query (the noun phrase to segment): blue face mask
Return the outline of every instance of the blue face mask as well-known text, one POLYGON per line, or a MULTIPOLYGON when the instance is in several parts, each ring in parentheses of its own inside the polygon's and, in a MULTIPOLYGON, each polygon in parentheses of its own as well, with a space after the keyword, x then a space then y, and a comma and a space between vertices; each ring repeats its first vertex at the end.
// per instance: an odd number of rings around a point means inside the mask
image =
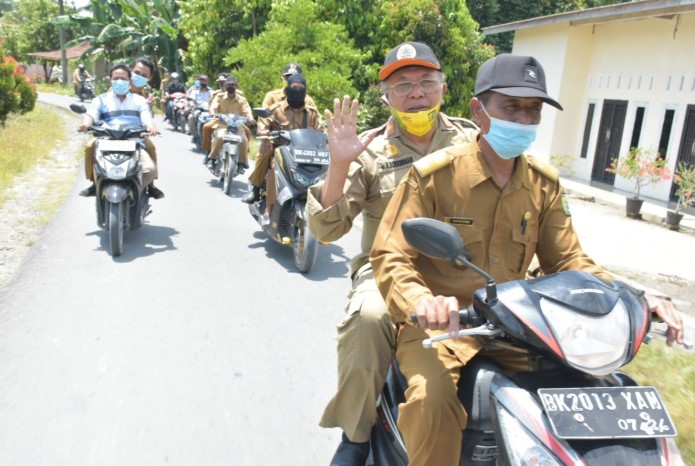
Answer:
POLYGON ((198 80, 196 80, 194 84, 194 85, 196 88, 200 88, 200 81, 198 80))
POLYGON ((114 92, 118 95, 124 95, 128 93, 130 89, 130 82, 126 80, 120 79, 116 79, 111 82, 111 86, 114 92))
POLYGON ((148 82, 148 80, 144 77, 134 73, 133 72, 131 80, 134 86, 138 88, 141 88, 146 86, 148 82))
POLYGON ((482 136, 496 153, 500 157, 504 159, 512 159, 519 156, 531 146, 535 139, 538 125, 526 125, 498 119, 491 117, 482 105, 483 110, 490 120, 490 127, 487 133, 482 136))

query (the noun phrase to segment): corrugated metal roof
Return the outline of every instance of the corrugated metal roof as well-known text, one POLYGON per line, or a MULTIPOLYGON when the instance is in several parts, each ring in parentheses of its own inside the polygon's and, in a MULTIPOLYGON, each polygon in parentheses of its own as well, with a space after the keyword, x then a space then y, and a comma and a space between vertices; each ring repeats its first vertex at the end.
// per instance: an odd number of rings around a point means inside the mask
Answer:
MULTIPOLYGON (((48 60, 59 61, 61 60, 61 50, 56 50, 54 51, 36 52, 28 53, 27 55, 42 59, 48 60)), ((92 47, 90 44, 81 44, 76 46, 66 49, 66 55, 67 59, 77 58, 92 47)))

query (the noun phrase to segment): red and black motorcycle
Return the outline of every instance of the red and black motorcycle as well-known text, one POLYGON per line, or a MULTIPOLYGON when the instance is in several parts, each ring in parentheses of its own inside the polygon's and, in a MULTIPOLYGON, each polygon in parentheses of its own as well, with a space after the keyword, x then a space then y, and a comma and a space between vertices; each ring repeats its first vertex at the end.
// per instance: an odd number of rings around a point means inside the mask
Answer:
MULTIPOLYGON (((477 357, 464 367, 459 384, 459 397, 470 417, 463 438, 460 465, 540 465, 544 466, 683 465, 675 443, 676 429, 656 388, 639 385, 633 378, 618 369, 635 357, 642 343, 648 342, 651 317, 640 292, 618 281, 604 281, 586 272, 568 271, 529 280, 519 280, 497 285, 490 275, 473 264, 454 226, 432 219, 417 218, 404 221, 403 230, 409 244, 426 256, 449 261, 459 268, 468 268, 486 278, 487 286, 475 292, 472 304, 460 313, 463 327, 458 336, 475 336, 481 345, 496 349, 528 352, 536 370, 505 375, 493 360, 477 357)), ((405 401, 406 382, 394 360, 378 405, 378 419, 372 433, 370 465, 405 466, 408 462, 403 440, 397 427, 398 405, 405 401)), ((425 347, 450 337, 444 334, 423 341, 425 347)))

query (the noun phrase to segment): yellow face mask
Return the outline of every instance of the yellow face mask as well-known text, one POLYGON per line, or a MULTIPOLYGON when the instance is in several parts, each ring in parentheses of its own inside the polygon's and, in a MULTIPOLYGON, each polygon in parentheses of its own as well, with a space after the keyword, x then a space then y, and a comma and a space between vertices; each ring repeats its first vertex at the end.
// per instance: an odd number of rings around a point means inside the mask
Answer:
POLYGON ((402 128, 404 128, 407 132, 419 137, 426 134, 435 126, 441 105, 441 103, 431 109, 413 113, 401 112, 391 107, 391 112, 394 117, 402 128))

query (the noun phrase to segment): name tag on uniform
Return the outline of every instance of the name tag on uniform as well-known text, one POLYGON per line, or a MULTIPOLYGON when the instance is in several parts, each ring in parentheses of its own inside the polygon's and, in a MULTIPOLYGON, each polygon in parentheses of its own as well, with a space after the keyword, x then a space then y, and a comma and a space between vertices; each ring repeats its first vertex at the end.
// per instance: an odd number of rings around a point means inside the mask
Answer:
POLYGON ((465 225, 469 226, 474 224, 474 220, 473 218, 461 217, 446 217, 442 220, 446 223, 456 225, 465 225))
POLYGON ((378 171, 381 173, 395 171, 403 167, 409 166, 414 162, 413 157, 406 157, 398 160, 386 161, 378 161, 378 171))

